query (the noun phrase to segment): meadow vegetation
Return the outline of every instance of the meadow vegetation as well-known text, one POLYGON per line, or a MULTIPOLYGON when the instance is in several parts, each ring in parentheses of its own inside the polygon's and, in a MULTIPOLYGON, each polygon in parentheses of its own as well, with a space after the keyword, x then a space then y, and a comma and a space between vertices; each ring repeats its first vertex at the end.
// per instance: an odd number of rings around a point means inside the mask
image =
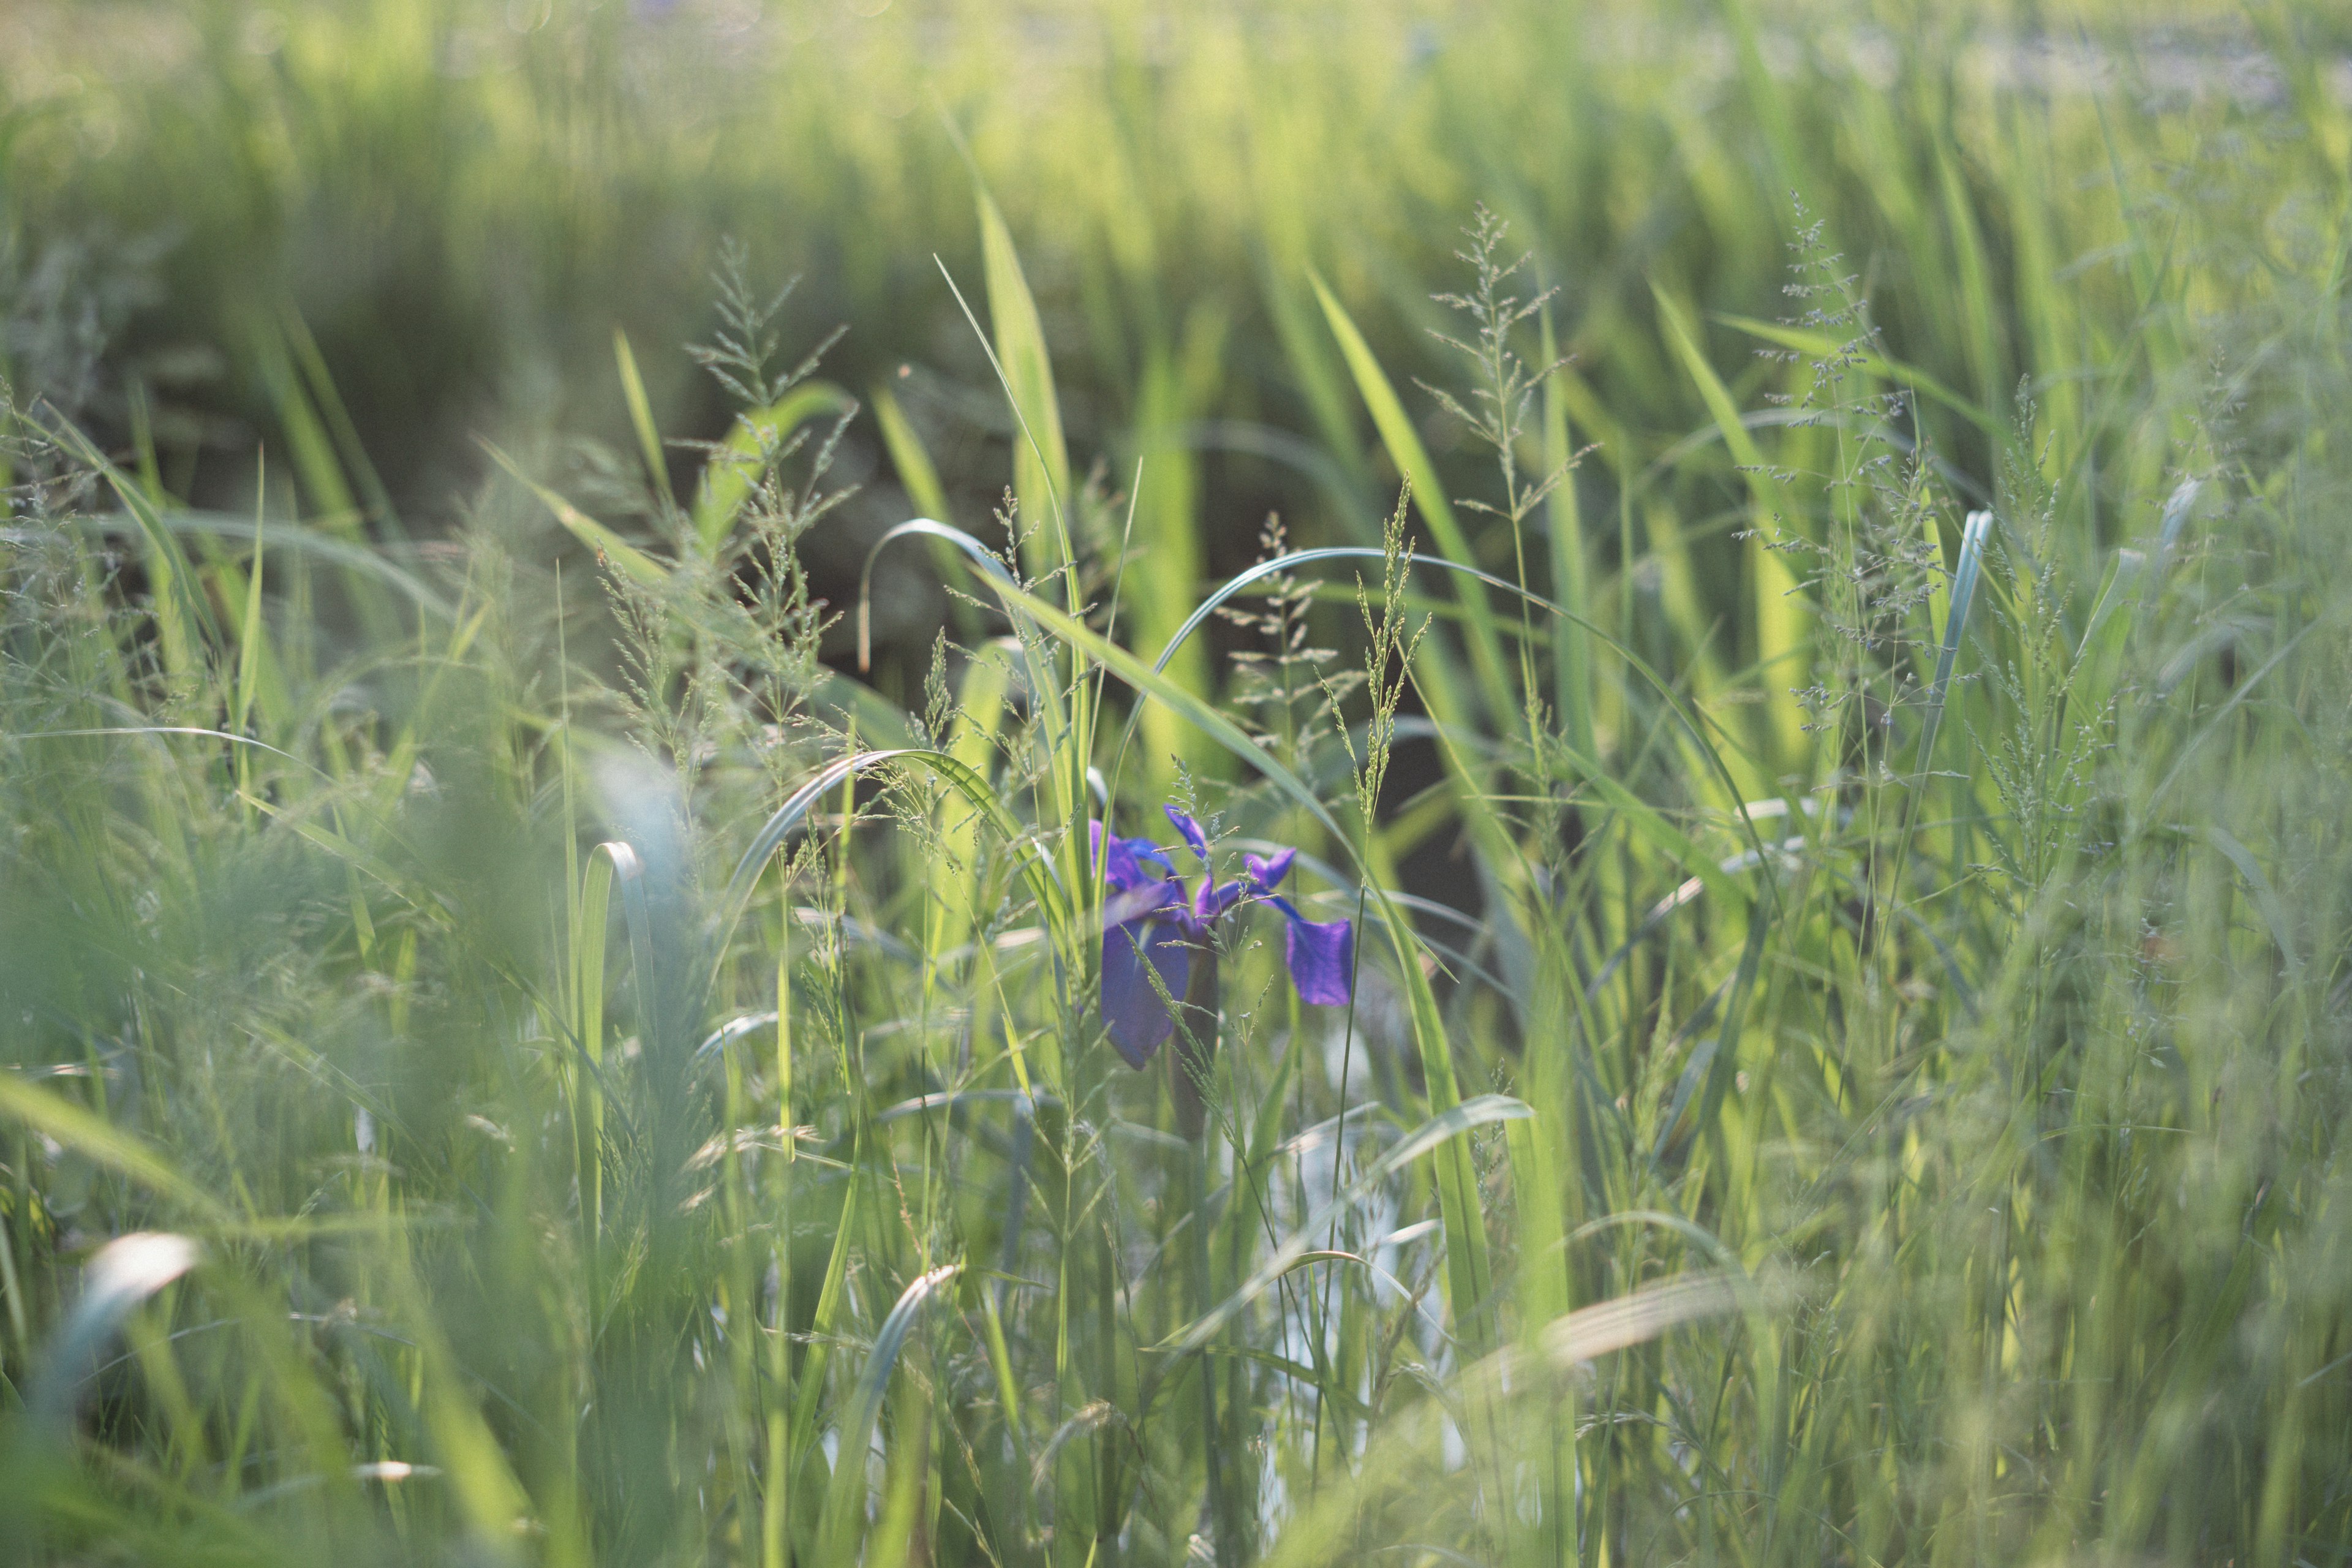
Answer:
POLYGON ((208 4, 16 9, 0 88, 0 1551, 11 1562, 891 1564, 2347 1563, 2352 1552, 2352 74, 2330 9, 1774 3, 1243 6, 343 4, 290 10, 208 4))

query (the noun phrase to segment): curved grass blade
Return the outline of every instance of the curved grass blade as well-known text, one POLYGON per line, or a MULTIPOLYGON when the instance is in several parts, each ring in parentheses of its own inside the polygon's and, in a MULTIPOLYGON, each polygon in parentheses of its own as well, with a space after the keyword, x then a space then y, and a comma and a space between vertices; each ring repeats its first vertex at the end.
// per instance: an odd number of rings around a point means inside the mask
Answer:
MULTIPOLYGON (((400 593, 425 612, 446 622, 455 616, 446 601, 410 574, 394 565, 379 552, 337 539, 299 524, 282 521, 269 528, 272 549, 291 549, 313 555, 349 573, 372 577, 400 593)), ((191 533, 251 543, 258 537, 254 521, 194 508, 160 511, 161 526, 174 533, 191 533)), ((141 536, 145 530, 135 515, 100 514, 82 521, 100 532, 117 536, 141 536)))
POLYGON ((2292 985, 2301 988, 2305 968, 2294 936, 2294 927, 2285 905, 2264 871, 2245 846, 2219 824, 2208 824, 2201 835, 2235 867, 2248 884, 2273 941, 2284 961, 2292 985))
POLYGON ((1830 335, 1731 313, 1711 312, 1708 319, 1789 350, 1822 359, 1847 358, 1869 374, 1906 387, 1941 405, 1999 440, 2009 433, 2007 423, 1991 418, 1979 405, 1916 367, 1870 350, 1857 351, 1830 335))
POLYGON ((140 1232, 119 1237, 100 1248, 88 1263, 81 1299, 54 1336, 26 1396, 26 1407, 37 1430, 53 1440, 61 1436, 71 1419, 76 1395, 93 1369, 95 1352, 116 1333, 137 1308, 194 1267, 202 1256, 196 1241, 173 1233, 140 1232))
POLYGON ((891 543, 903 537, 922 537, 944 542, 961 552, 982 573, 1009 584, 1013 580, 1003 563, 977 539, 954 525, 928 517, 918 517, 891 527, 868 551, 860 575, 856 627, 858 668, 863 672, 871 668, 871 591, 874 568, 883 551, 891 543))
POLYGON ((606 939, 611 891, 615 880, 623 881, 625 915, 642 1017, 652 1018, 651 999, 645 993, 652 975, 642 865, 632 846, 615 839, 600 844, 590 853, 572 926, 572 1028, 585 1068, 574 1112, 577 1117, 575 1159, 593 1236, 602 1230, 604 1211, 604 1152, 608 1087, 604 1068, 606 939))
POLYGON ((148 725, 101 727, 53 731, 28 731, 9 735, 10 740, 153 736, 174 735, 207 738, 266 752, 309 769, 327 782, 333 782, 331 776, 297 756, 249 736, 195 726, 148 725))
POLYGON ((1675 1277, 1575 1310, 1551 1322, 1540 1332, 1540 1342, 1556 1365, 1564 1370, 1657 1338, 1678 1325, 1740 1312, 1747 1306, 1740 1289, 1748 1283, 1745 1275, 1729 1269, 1675 1277))
POLYGON ((52 423, 51 433, 78 460, 106 479, 134 521, 148 547, 150 584, 166 658, 175 673, 194 673, 205 649, 220 646, 219 634, 204 595, 198 592, 193 567, 163 519, 163 513, 145 488, 116 467, 76 425, 59 416, 52 423))
MULTIPOLYGON (((949 543, 999 589, 1018 587, 1006 565, 970 533, 930 518, 921 516, 892 527, 870 548, 861 573, 857 620, 858 668, 862 671, 871 668, 871 586, 875 564, 887 546, 904 537, 920 537, 949 543)), ((1063 716, 1052 668, 1036 646, 1037 627, 1034 620, 1024 622, 1009 601, 1006 607, 1018 626, 1024 626, 1028 635, 1020 637, 1034 703, 1046 719, 1049 745, 1058 745, 1063 732, 1063 716)))
POLYGON ((225 1224, 233 1221, 233 1213, 213 1194, 178 1171, 145 1142, 83 1106, 26 1083, 13 1073, 0 1072, 0 1114, 20 1122, 175 1203, 205 1221, 225 1224))
POLYGON ((867 1513, 866 1458, 889 1379, 921 1312, 940 1289, 961 1273, 961 1263, 933 1268, 908 1285, 881 1325, 841 1418, 835 1462, 817 1531, 820 1562, 843 1564, 855 1563, 867 1513))
POLYGON ((591 855, 588 874, 590 889, 583 904, 594 922, 587 933, 592 943, 601 943, 603 928, 600 917, 608 907, 610 887, 617 881, 623 891, 624 920, 629 938, 635 982, 639 994, 638 1003, 642 1016, 648 1021, 657 1016, 656 998, 651 994, 656 972, 653 957, 654 931, 643 861, 630 843, 614 839, 599 844, 591 855))
MULTIPOLYGON (((1020 843, 1024 828, 976 773, 946 752, 924 748, 900 748, 857 752, 827 764, 793 794, 764 823, 740 860, 719 903, 716 944, 722 952, 768 860, 804 819, 817 801, 849 777, 887 763, 917 764, 935 772, 1003 834, 1008 843, 1020 843)), ((1023 857, 1024 873, 1050 923, 1057 930, 1067 926, 1068 902, 1047 858, 1034 851, 1023 857)))

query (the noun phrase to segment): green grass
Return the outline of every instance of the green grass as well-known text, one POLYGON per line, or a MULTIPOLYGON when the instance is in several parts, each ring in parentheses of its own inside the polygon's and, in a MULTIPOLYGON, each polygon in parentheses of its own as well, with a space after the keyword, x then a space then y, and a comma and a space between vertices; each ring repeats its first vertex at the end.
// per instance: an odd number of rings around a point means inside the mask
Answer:
POLYGON ((1771 5, 1145 16, 1115 7, 915 10, 786 15, 722 70, 703 52, 716 12, 391 6, 32 13, 0 78, 0 1537, 10 1561, 892 1563, 2344 1563, 2352 1556, 2352 1200, 2337 1132, 2352 1105, 2352 702, 2348 119, 2321 7, 2187 12, 2179 37, 2110 14, 1771 5), (1171 800, 1213 821, 1219 858, 1296 844, 1307 912, 1359 922, 1353 1005, 1298 1002, 1265 910, 1227 926, 1214 1052, 1198 1085, 1113 1054, 1096 1002, 1106 895, 1087 823, 1160 837, 1171 800), (2012 40, 2079 24, 2116 79, 2042 91, 2012 40), (2228 44, 2273 61, 2254 86, 2168 94, 2166 73, 2228 44))

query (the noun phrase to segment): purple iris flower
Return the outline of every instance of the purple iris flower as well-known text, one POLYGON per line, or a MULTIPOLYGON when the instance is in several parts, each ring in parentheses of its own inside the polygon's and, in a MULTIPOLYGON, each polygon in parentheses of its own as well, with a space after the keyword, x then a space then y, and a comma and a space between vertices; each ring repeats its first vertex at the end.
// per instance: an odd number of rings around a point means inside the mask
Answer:
MULTIPOLYGON (((1141 1070, 1184 1017, 1189 1032, 1213 1046, 1216 1000, 1215 929, 1222 918, 1246 900, 1268 903, 1286 917, 1286 957, 1297 994, 1307 1003, 1338 1006, 1349 999, 1353 964, 1353 934, 1350 921, 1312 922, 1276 891, 1296 860, 1297 851, 1286 847, 1269 858, 1245 854, 1245 877, 1218 886, 1209 874, 1190 893, 1167 854, 1148 839, 1108 834, 1098 822, 1094 827, 1096 851, 1104 863, 1108 890, 1102 963, 1102 1011, 1112 1043, 1129 1066, 1141 1070)), ((1198 821, 1170 805, 1165 813, 1205 870, 1210 870, 1208 840, 1198 821)))

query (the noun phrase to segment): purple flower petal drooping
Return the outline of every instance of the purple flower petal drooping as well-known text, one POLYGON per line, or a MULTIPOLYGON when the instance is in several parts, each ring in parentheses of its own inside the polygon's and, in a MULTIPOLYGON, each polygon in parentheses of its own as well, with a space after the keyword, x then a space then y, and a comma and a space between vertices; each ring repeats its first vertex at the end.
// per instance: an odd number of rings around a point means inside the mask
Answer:
POLYGON ((1109 927, 1104 934, 1101 999, 1104 1020, 1113 1046, 1130 1067, 1140 1070, 1172 1033, 1174 1026, 1169 1000, 1181 1001, 1189 984, 1192 948, 1177 927, 1164 921, 1134 920, 1109 927))
POLYGON ((1286 940, 1286 957, 1296 987, 1302 1001, 1323 1005, 1344 1005, 1350 997, 1354 962, 1352 924, 1348 920, 1318 923, 1302 919, 1285 905, 1288 918, 1286 940))

